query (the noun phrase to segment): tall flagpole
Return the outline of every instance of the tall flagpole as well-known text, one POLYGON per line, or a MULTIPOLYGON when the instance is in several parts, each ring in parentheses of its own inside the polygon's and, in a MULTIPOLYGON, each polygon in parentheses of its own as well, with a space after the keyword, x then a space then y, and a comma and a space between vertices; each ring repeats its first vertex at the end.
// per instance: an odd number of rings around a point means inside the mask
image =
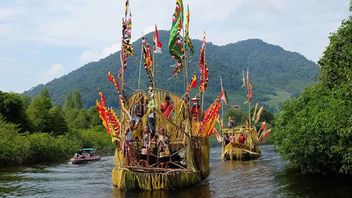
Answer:
MULTIPOLYGON (((140 89, 141 75, 142 62, 143 58, 143 47, 141 44, 141 51, 140 56, 141 54, 140 59, 139 69, 138 84, 138 92, 140 89)), ((144 36, 144 33, 141 34, 144 36)))
MULTIPOLYGON (((224 114, 224 107, 222 99, 221 100, 222 113, 221 116, 221 126, 222 124, 221 129, 221 133, 222 135, 223 128, 224 114)), ((220 76, 221 91, 223 91, 222 76, 220 76)), ((225 94, 224 92, 223 94, 225 94)))
POLYGON ((251 108, 251 102, 248 97, 249 91, 249 82, 248 84, 249 76, 249 70, 247 67, 247 96, 248 108, 249 122, 249 126, 251 130, 251 115, 250 110, 251 112, 250 106, 251 108))

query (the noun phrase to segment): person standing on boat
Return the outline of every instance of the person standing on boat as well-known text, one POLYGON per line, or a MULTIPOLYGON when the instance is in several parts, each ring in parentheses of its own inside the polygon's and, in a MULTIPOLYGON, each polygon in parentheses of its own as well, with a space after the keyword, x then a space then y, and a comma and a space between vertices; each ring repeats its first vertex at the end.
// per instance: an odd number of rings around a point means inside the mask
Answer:
POLYGON ((138 123, 140 121, 144 114, 144 107, 145 109, 143 94, 142 97, 141 95, 139 99, 138 97, 138 100, 135 105, 133 105, 131 114, 132 114, 133 119, 137 121, 135 122, 138 123))
POLYGON ((234 128, 234 121, 231 116, 230 118, 229 116, 227 126, 229 128, 234 128))
POLYGON ((164 128, 161 127, 158 131, 158 135, 157 142, 159 154, 160 159, 159 159, 161 163, 160 162, 160 167, 163 168, 167 168, 167 163, 166 163, 170 154, 169 145, 169 141, 168 137, 165 133, 165 132, 164 128))
POLYGON ((169 119, 170 119, 171 113, 172 113, 174 109, 174 105, 169 101, 171 100, 170 96, 166 95, 164 101, 160 106, 160 109, 161 111, 165 116, 166 117, 169 119))
POLYGON ((148 112, 146 113, 150 113, 148 115, 148 125, 151 131, 151 137, 153 138, 155 135, 156 128, 155 125, 155 106, 154 97, 153 88, 151 87, 150 86, 148 90, 149 96, 149 100, 146 101, 148 112))
POLYGON ((127 157, 126 156, 127 164, 128 165, 130 165, 130 163, 132 160, 132 146, 133 136, 133 132, 135 125, 136 121, 135 120, 131 120, 129 123, 129 127, 125 130, 124 136, 125 134, 125 139, 123 149, 124 149, 124 153, 127 157))
POLYGON ((192 104, 190 112, 192 117, 192 120, 196 121, 200 121, 201 119, 201 107, 199 103, 199 99, 198 97, 200 96, 193 98, 191 100, 192 104))
POLYGON ((242 144, 246 141, 246 137, 242 132, 239 137, 239 143, 242 144))

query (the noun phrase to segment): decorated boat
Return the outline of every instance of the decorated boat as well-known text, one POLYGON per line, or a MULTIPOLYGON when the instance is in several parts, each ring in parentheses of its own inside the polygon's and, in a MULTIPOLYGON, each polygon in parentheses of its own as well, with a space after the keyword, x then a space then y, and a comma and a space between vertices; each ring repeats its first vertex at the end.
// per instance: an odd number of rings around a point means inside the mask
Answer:
MULTIPOLYGON (((154 70, 156 66, 153 59, 162 50, 162 44, 159 40, 157 28, 155 27, 154 43, 153 50, 150 49, 147 39, 143 37, 142 44, 142 58, 146 72, 149 78, 148 89, 144 90, 140 89, 140 72, 138 82, 138 89, 129 94, 125 90, 126 83, 124 79, 128 58, 135 53, 130 43, 131 35, 131 17, 128 0, 127 0, 125 16, 123 23, 123 33, 122 46, 120 54, 121 62, 118 78, 114 76, 112 72, 108 71, 108 80, 116 87, 121 112, 117 114, 113 108, 108 108, 103 93, 99 91, 100 99, 96 103, 99 114, 107 133, 111 136, 113 142, 116 146, 115 155, 115 166, 112 171, 112 182, 115 187, 125 190, 167 190, 182 189, 194 185, 209 175, 209 152, 210 148, 209 137, 214 132, 214 122, 218 115, 221 104, 219 96, 206 112, 204 118, 201 117, 205 90, 207 89, 208 71, 205 59, 205 36, 200 54, 199 67, 199 90, 196 99, 190 99, 191 90, 197 86, 197 77, 195 73, 191 80, 187 80, 187 59, 193 55, 193 48, 189 35, 189 10, 187 9, 186 26, 183 37, 180 32, 183 28, 183 5, 182 0, 177 0, 175 12, 173 16, 172 27, 170 31, 169 50, 172 58, 177 61, 170 75, 176 76, 181 72, 185 72, 185 81, 189 82, 185 88, 185 93, 180 96, 168 90, 158 89, 154 77, 154 70), (202 106, 198 103, 202 99, 202 106)), ((141 64, 138 70, 141 71, 141 64)))
POLYGON ((81 164, 91 162, 98 161, 102 158, 100 157, 102 156, 96 155, 96 149, 92 148, 82 148, 84 149, 79 149, 77 152, 70 160, 72 164, 81 164))
POLYGON ((268 128, 266 121, 259 122, 264 109, 263 105, 260 108, 257 102, 252 113, 251 108, 251 103, 253 95, 252 92, 252 86, 249 77, 249 71, 247 71, 246 79, 243 71, 243 86, 247 95, 246 102, 244 103, 248 104, 248 118, 245 124, 238 126, 234 126, 234 120, 229 116, 227 127, 222 129, 222 151, 221 158, 224 160, 251 160, 260 157, 261 153, 259 146, 270 134, 272 130, 268 128))

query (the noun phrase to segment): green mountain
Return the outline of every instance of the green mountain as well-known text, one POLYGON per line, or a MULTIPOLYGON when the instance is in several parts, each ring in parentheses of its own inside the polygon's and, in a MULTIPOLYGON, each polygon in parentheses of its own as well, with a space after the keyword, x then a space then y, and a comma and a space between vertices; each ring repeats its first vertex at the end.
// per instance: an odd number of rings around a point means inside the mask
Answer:
MULTIPOLYGON (((266 43, 258 39, 250 39, 222 46, 218 46, 211 43, 207 43, 206 50, 206 57, 209 67, 209 86, 205 95, 206 103, 211 103, 219 92, 220 88, 219 77, 222 76, 224 86, 231 103, 243 104, 244 98, 244 91, 241 87, 242 83, 242 70, 249 68, 251 80, 253 88, 254 101, 266 104, 267 107, 273 111, 277 111, 281 103, 291 97, 300 94, 304 88, 316 81, 319 71, 319 67, 313 62, 308 60, 303 56, 297 53, 287 51, 280 47, 266 43)), ((52 81, 44 85, 39 85, 25 92, 25 94, 32 97, 38 94, 43 87, 47 88, 54 102, 62 105, 66 94, 74 90, 80 90, 84 107, 89 107, 95 105, 95 99, 98 98, 98 89, 102 90, 107 97, 108 105, 117 106, 117 95, 113 86, 107 79, 107 71, 110 70, 117 76, 120 63, 118 52, 96 62, 92 62, 66 75, 52 81)), ((171 66, 175 64, 175 61, 171 59, 168 53, 167 46, 169 34, 167 31, 159 31, 159 37, 163 44, 163 54, 156 54, 155 58, 156 68, 155 66, 156 83, 156 87, 170 90, 182 95, 185 90, 185 83, 184 73, 179 74, 176 78, 172 76, 172 70, 171 66)), ((141 42, 141 37, 133 44, 136 54, 132 57, 130 57, 125 75, 127 86, 127 93, 131 93, 137 89, 138 75, 140 62, 141 42)), ((198 61, 201 44, 201 40, 193 40, 193 44, 196 52, 194 56, 190 61, 188 67, 189 79, 194 72, 199 73, 198 61)), ((141 80, 141 88, 147 88, 148 82, 147 75, 142 65, 141 80)), ((151 46, 152 46, 152 33, 146 35, 151 46)))

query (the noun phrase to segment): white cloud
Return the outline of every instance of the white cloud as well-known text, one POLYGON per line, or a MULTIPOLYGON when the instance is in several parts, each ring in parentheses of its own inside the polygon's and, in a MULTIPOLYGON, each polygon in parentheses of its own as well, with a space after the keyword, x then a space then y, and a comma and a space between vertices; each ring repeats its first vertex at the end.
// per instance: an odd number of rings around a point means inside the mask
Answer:
POLYGON ((50 81, 63 75, 64 73, 65 75, 65 69, 63 65, 59 63, 56 63, 46 70, 43 73, 40 77, 41 84, 42 83, 46 83, 50 81))
MULTIPOLYGON (((37 82, 29 81, 33 76, 23 71, 33 68, 36 72, 45 70, 49 73, 35 80, 37 81, 46 82, 91 61, 96 61, 120 49, 121 29, 121 20, 124 8, 124 0, 37 0, 33 1, 17 0, 0 0, 0 49, 7 53, 0 53, 0 59, 5 57, 15 60, 21 59, 24 69, 20 69, 16 72, 22 72, 23 82, 17 84, 29 84, 34 87, 37 82), (56 71, 52 67, 46 70, 45 66, 56 62, 62 63, 66 67, 55 65, 56 71), (30 55, 32 51, 37 51, 36 56, 30 55), (23 45, 23 49, 22 53, 17 52, 23 45), (70 57, 64 54, 71 50, 70 57)), ((308 58, 314 61, 318 60, 329 41, 328 37, 330 32, 336 31, 342 20, 349 16, 348 6, 349 0, 340 1, 332 0, 242 0, 184 0, 184 5, 190 4, 191 18, 190 34, 192 38, 202 39, 203 31, 206 31, 208 41, 218 45, 222 45, 250 38, 260 38, 267 42, 282 46, 287 50, 299 52, 308 58)), ((148 1, 139 0, 130 2, 133 19, 132 40, 135 40, 142 36, 142 31, 146 34, 154 30, 154 24, 158 25, 158 30, 169 30, 171 25, 171 18, 175 8, 175 0, 156 0, 148 1)), ((5 86, 4 80, 0 78, 0 87, 13 86, 10 78, 5 86)), ((0 76, 13 76, 13 70, 1 71, 0 76)))
POLYGON ((105 48, 101 50, 87 50, 82 53, 79 59, 81 64, 86 64, 93 61, 97 61, 110 55, 120 50, 120 44, 118 43, 105 48))

